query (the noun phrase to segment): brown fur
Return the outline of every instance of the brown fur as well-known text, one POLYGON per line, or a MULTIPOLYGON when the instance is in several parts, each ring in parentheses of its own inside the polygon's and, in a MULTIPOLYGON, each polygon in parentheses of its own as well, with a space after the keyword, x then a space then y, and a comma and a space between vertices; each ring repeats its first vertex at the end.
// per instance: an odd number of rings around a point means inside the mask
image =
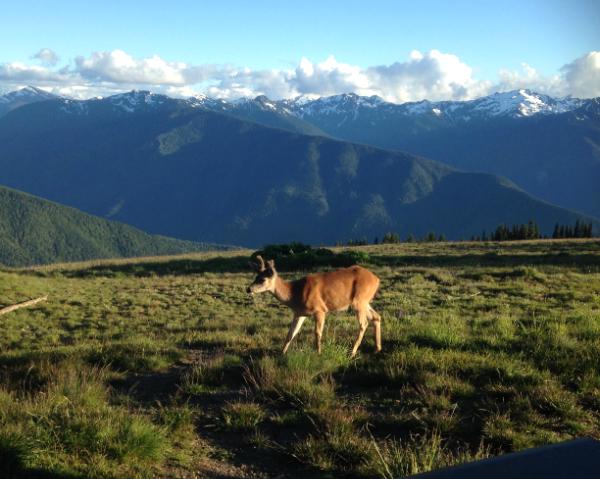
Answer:
POLYGON ((381 351, 381 316, 369 305, 376 293, 380 282, 378 277, 363 267, 355 266, 330 272, 313 274, 294 281, 285 281, 278 275, 272 259, 266 267, 262 258, 258 257, 257 274, 255 280, 248 288, 248 292, 253 294, 269 291, 280 301, 293 310, 293 318, 283 350, 285 355, 291 342, 298 333, 307 316, 315 316, 315 348, 321 353, 321 339, 326 314, 335 311, 341 311, 351 307, 356 311, 359 327, 358 335, 352 350, 352 357, 356 354, 368 325, 368 319, 373 322, 376 350, 381 351))

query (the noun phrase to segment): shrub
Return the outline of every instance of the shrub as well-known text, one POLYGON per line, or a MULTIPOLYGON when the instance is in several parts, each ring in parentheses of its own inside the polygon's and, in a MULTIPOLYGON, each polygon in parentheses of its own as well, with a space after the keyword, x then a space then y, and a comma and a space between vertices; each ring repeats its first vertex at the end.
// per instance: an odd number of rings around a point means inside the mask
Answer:
POLYGON ((329 249, 325 248, 312 248, 311 246, 300 243, 292 243, 288 244, 279 244, 267 245, 263 249, 253 252, 251 257, 254 261, 259 254, 266 260, 274 259, 277 269, 284 271, 289 271, 309 269, 324 267, 345 267, 360 263, 364 263, 369 261, 369 256, 366 252, 348 251, 336 253, 329 249))
POLYGON ((222 411, 223 419, 226 428, 233 430, 251 430, 264 420, 266 414, 262 407, 258 404, 254 403, 238 402, 226 404, 222 411))
POLYGON ((100 467, 106 476, 113 477, 117 471, 128 477, 139 476, 141 472, 161 464, 163 459, 169 455, 172 447, 165 428, 154 424, 147 416, 110 404, 108 388, 104 384, 106 371, 84 367, 80 364, 62 364, 51 370, 52 376, 43 389, 33 394, 0 393, 3 413, 0 419, 0 472, 4 473, 1 477, 11 477, 12 472, 34 467, 58 472, 68 462, 69 469, 86 477, 97 475, 100 467))

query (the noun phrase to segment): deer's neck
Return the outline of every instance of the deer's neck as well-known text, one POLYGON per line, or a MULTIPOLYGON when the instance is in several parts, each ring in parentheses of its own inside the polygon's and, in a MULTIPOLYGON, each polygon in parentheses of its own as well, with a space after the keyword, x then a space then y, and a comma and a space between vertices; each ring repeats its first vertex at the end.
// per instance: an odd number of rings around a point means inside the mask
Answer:
POLYGON ((293 298, 292 291, 292 286, 290 282, 284 280, 278 276, 275 281, 275 288, 273 292, 274 296, 281 302, 287 305, 291 303, 293 298))

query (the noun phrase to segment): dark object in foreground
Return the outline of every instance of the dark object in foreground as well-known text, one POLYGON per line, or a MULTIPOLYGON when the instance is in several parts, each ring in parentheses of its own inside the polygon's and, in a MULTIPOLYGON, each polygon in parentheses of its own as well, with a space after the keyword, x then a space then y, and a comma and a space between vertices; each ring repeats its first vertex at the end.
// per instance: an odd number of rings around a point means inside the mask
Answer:
POLYGON ((592 439, 577 439, 571 441, 522 451, 427 473, 411 477, 422 479, 547 479, 592 479, 600 477, 600 442, 592 439))

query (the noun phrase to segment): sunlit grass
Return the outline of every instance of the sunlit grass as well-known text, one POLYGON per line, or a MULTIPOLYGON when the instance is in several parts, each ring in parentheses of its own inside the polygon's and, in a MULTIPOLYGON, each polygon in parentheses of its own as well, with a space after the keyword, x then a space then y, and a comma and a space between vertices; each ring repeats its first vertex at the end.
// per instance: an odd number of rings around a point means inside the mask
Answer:
MULTIPOLYGON (((381 278, 381 288, 373 304, 383 317, 383 353, 375 354, 370 328, 356 360, 348 356, 358 328, 353 313, 331 314, 326 320, 323 355, 314 354, 312 320, 308 320, 285 358, 279 354, 292 316, 270 296, 249 297, 244 289, 252 279, 245 252, 95 262, 0 271, 0 307, 47 294, 49 301, 2 316, 0 332, 0 460, 0 477, 18 477, 30 471, 89 477, 195 477, 205 461, 217 460, 254 467, 257 474, 274 472, 268 468, 284 458, 291 477, 305 472, 366 477, 398 477, 482 457, 583 436, 600 438, 600 242, 577 240, 504 243, 447 243, 368 246, 369 263, 364 264, 381 278)), ((285 277, 299 277, 306 272, 284 273, 285 277)))

